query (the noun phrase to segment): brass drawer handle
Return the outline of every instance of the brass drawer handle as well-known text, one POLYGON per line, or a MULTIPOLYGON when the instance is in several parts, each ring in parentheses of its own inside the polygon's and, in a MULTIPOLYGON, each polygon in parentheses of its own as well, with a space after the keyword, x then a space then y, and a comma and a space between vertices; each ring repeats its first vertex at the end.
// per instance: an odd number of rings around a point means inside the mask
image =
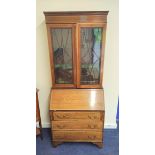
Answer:
POLYGON ((67 115, 63 115, 63 118, 69 118, 70 116, 66 114, 67 115))
POLYGON ((94 135, 92 136, 88 136, 89 139, 93 140, 97 137, 94 135))
POLYGON ((64 125, 57 125, 57 128, 62 129, 66 126, 64 125))
POLYGON ((64 118, 60 115, 56 115, 57 118, 61 119, 64 118))
POLYGON ((65 114, 67 115, 56 115, 56 117, 60 119, 64 119, 69 118, 69 115, 65 114))
POLYGON ((97 125, 90 125, 89 123, 88 127, 92 129, 98 128, 97 127, 97 125))
POLYGON ((97 119, 97 116, 94 116, 90 115, 92 116, 88 115, 88 118, 91 119, 97 119))

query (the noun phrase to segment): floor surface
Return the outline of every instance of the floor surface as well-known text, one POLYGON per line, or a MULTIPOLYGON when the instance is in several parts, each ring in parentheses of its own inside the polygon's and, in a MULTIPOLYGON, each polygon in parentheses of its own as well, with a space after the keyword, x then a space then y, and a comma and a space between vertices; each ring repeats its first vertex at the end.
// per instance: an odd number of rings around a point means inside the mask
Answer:
POLYGON ((43 140, 38 136, 36 139, 36 155, 119 155, 119 129, 105 129, 104 132, 104 147, 101 149, 97 147, 97 146, 90 143, 64 143, 60 145, 59 144, 56 148, 52 147, 51 143, 50 128, 46 129, 44 127, 43 132, 43 140))

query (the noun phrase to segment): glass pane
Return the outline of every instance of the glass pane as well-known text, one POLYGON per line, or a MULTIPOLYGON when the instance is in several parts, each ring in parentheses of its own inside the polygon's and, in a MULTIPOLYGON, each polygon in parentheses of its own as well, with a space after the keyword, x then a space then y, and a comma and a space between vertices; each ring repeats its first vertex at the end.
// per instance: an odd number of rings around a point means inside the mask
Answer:
POLYGON ((88 85, 99 84, 100 78, 100 57, 102 45, 102 28, 98 28, 94 27, 96 28, 81 28, 81 45, 80 49, 81 57, 81 71, 80 84, 83 85, 88 85))
POLYGON ((51 31, 52 41, 53 49, 54 55, 53 53, 54 59, 54 65, 55 83, 58 84, 72 84, 73 82, 73 75, 72 58, 72 29, 70 28, 52 28, 51 31))

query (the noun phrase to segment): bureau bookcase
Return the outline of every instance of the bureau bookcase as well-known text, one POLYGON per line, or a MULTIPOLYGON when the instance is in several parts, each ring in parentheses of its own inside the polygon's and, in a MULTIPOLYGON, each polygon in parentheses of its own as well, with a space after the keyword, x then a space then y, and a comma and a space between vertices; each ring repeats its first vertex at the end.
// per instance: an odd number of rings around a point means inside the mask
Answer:
POLYGON ((49 109, 51 125, 51 133, 53 147, 64 142, 91 142, 95 144, 100 147, 104 146, 103 145, 103 139, 104 117, 105 112, 104 105, 103 76, 104 54, 105 48, 106 28, 108 11, 80 11, 76 12, 44 12, 47 29, 48 42, 49 48, 51 71, 52 82, 52 86, 50 96, 50 104, 49 109))

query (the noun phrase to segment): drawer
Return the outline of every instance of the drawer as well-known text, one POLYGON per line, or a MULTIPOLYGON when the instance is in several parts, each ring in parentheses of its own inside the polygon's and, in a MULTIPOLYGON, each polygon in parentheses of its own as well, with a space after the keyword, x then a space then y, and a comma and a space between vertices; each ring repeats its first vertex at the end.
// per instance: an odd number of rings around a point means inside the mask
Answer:
POLYGON ((53 141, 75 141, 79 142, 77 141, 82 142, 82 141, 85 142, 83 141, 92 142, 101 142, 102 140, 102 132, 98 131, 99 132, 95 131, 52 131, 53 135, 53 141))
POLYGON ((83 129, 81 130, 85 129, 89 129, 93 130, 91 129, 98 130, 102 130, 103 126, 103 122, 101 121, 95 121, 87 120, 89 121, 85 120, 84 121, 82 120, 78 121, 53 121, 51 122, 52 126, 52 130, 65 130, 63 129, 67 130, 74 129, 74 130, 83 129))
POLYGON ((63 120, 68 119, 66 120, 71 119, 83 119, 96 120, 100 120, 104 118, 101 118, 102 114, 101 116, 101 112, 53 112, 53 120, 63 120))

